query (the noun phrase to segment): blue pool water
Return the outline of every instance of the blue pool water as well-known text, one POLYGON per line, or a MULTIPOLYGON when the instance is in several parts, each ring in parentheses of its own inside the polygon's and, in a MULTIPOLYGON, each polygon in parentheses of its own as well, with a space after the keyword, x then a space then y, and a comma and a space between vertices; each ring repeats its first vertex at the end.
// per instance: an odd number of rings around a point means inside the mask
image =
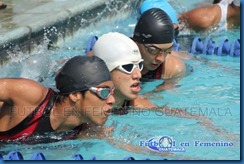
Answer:
MULTIPOLYGON (((24 155, 25 159, 29 159, 34 152, 43 152, 47 159, 62 160, 72 160, 72 155, 80 153, 86 159, 90 159, 95 155, 96 159, 105 160, 120 160, 126 157, 131 156, 138 160, 148 158, 157 160, 160 159, 181 159, 236 160, 240 160, 240 58, 227 56, 209 56, 202 54, 195 59, 187 60, 186 63, 193 67, 194 71, 189 75, 180 80, 174 89, 159 92, 149 95, 148 93, 162 83, 162 80, 157 80, 150 82, 143 83, 141 95, 145 95, 153 102, 159 106, 165 105, 176 108, 180 108, 191 114, 199 116, 200 119, 189 119, 177 116, 185 116, 179 110, 174 113, 169 113, 163 114, 159 112, 151 111, 131 111, 126 115, 118 116, 114 115, 109 118, 106 124, 108 126, 115 125, 115 130, 110 138, 114 143, 112 144, 106 140, 94 139, 72 140, 46 144, 26 145, 11 144, 6 147, 1 148, 1 152, 7 152, 11 150, 18 150, 24 155), (155 137, 161 137, 168 136, 174 141, 176 147, 182 147, 186 150, 183 152, 173 152, 174 156, 161 153, 154 152, 144 147, 139 146, 140 141, 145 141, 155 137), (230 146, 204 146, 199 144, 202 142, 230 143, 230 146), (131 151, 121 148, 121 144, 123 146, 130 145, 134 146, 131 151)), ((45 77, 41 84, 54 88, 53 74, 61 65, 56 64, 57 61, 77 55, 84 55, 84 49, 89 36, 94 35, 99 36, 106 32, 117 31, 132 36, 132 32, 136 21, 136 13, 133 9, 131 13, 124 13, 108 20, 104 20, 87 29, 81 28, 79 32, 73 37, 66 40, 58 45, 59 49, 55 50, 40 49, 32 58, 26 59, 21 59, 14 61, 5 67, 5 75, 0 76, 23 76, 27 73, 24 66, 26 64, 32 64, 36 67, 27 75, 36 80, 39 80, 45 77), (19 60, 24 61, 19 64, 14 66, 20 69, 13 75, 13 62, 20 63, 19 60), (46 58, 39 58, 40 54, 48 54, 46 58), (109 23, 109 26, 103 26, 109 23), (44 75, 48 75, 47 79, 44 75)), ((234 39, 240 38, 240 28, 229 32, 210 34, 201 34, 201 37, 205 38, 210 35, 217 43, 225 38, 234 39)), ((182 51, 187 51, 193 38, 198 35, 194 34, 194 36, 188 37, 183 37, 178 40, 188 40, 187 44, 181 42, 182 51)), ((178 9, 184 11, 187 5, 181 1, 169 2, 180 4, 184 7, 178 9)))

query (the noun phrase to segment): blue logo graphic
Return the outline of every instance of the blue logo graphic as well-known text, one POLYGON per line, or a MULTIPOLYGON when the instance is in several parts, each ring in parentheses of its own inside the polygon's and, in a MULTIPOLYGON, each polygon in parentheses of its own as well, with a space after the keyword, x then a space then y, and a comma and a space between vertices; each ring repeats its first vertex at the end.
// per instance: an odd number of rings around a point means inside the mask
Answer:
POLYGON ((175 142, 171 137, 167 136, 162 136, 158 137, 154 137, 148 140, 144 141, 140 141, 139 144, 140 146, 144 146, 154 151, 165 152, 184 152, 186 151, 184 147, 177 147, 175 146, 175 142))
POLYGON ((169 137, 165 136, 161 138, 160 137, 159 143, 159 147, 162 148, 171 148, 172 146, 172 139, 169 137))

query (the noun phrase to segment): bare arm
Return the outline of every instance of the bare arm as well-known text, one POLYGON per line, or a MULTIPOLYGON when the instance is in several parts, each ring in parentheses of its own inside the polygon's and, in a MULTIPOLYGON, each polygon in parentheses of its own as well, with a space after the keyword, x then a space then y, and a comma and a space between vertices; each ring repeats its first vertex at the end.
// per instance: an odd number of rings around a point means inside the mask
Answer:
MULTIPOLYGON (((121 142, 121 141, 114 132, 115 132, 116 128, 116 127, 113 126, 109 127, 99 126, 97 127, 93 127, 81 132, 78 138, 83 139, 95 139, 97 138, 102 139, 107 141, 112 145, 116 147, 121 149, 121 148, 126 150, 127 151, 136 153, 140 154, 149 155, 155 156, 156 155, 163 158, 163 159, 172 158, 178 160, 176 159, 187 160, 197 160, 197 159, 190 157, 179 155, 169 152, 158 152, 150 150, 148 148, 137 145, 134 145, 129 143, 121 142)), ((130 133, 132 137, 134 134, 135 133, 139 133, 135 131, 131 131, 131 129, 125 127, 122 131, 118 132, 121 133, 130 133)), ((131 138, 127 138, 128 141, 132 140, 131 138)), ((121 157, 122 159, 124 158, 122 157, 121 157)), ((136 138, 139 139, 141 138, 136 138)))
POLYGON ((193 58, 193 55, 191 54, 183 53, 185 52, 175 51, 174 50, 171 52, 171 56, 172 55, 179 58, 183 60, 188 60, 193 58))
POLYGON ((179 155, 169 152, 160 152, 149 150, 148 148, 137 145, 123 144, 122 142, 116 141, 112 139, 107 139, 111 144, 118 148, 121 148, 126 150, 130 152, 139 153, 139 154, 150 155, 155 156, 156 155, 166 160, 169 158, 175 160, 199 160, 199 159, 187 156, 179 155))
POLYGON ((208 129, 212 131, 216 134, 222 137, 229 139, 237 139, 239 136, 240 135, 230 134, 220 127, 214 125, 211 119, 203 115, 191 113, 188 112, 187 109, 179 108, 172 108, 167 106, 163 106, 161 107, 156 108, 153 110, 164 113, 168 116, 179 117, 180 117, 184 118, 197 120, 199 124, 208 129))
POLYGON ((187 26, 196 31, 196 32, 204 30, 216 24, 220 21, 221 15, 221 11, 219 6, 217 5, 209 5, 207 6, 196 8, 187 12, 179 14, 179 21, 181 22, 185 22, 187 26))
POLYGON ((156 89, 151 92, 155 93, 156 92, 165 90, 174 88, 175 86, 175 84, 177 84, 179 80, 188 74, 189 74, 189 72, 186 67, 185 63, 179 58, 174 55, 170 54, 169 53, 164 63, 164 68, 163 66, 162 74, 161 78, 164 80, 162 84, 158 86, 157 87, 156 89))
POLYGON ((11 104, 18 105, 22 105, 29 104, 38 105, 42 99, 43 99, 46 94, 48 90, 47 89, 36 82, 32 80, 26 79, 22 79, 13 78, 9 79, 0 79, 0 101, 5 102, 11 104))
POLYGON ((157 107, 156 105, 144 97, 140 96, 138 96, 138 97, 130 102, 130 105, 136 108, 149 109, 157 107))
POLYGON ((36 82, 31 80, 25 79, 0 79, 0 101, 2 104, 0 112, 0 131, 5 131, 15 126, 30 114, 41 102, 45 97, 47 93, 48 89, 42 86, 36 82))
MULTIPOLYGON (((183 108, 175 108, 169 107, 165 105, 161 107, 159 107, 154 104, 148 100, 146 101, 148 101, 152 104, 147 106, 145 104, 140 106, 134 106, 133 109, 138 110, 153 110, 156 112, 164 113, 165 115, 170 116, 197 120, 199 124, 208 129, 212 131, 216 134, 222 137, 228 138, 229 139, 233 139, 238 138, 238 135, 233 134, 229 134, 222 128, 214 125, 211 119, 203 115, 197 114, 192 113, 183 108)), ((139 99, 137 103, 141 103, 139 99)))
POLYGON ((164 63, 164 67, 162 71, 162 76, 161 76, 163 80, 174 78, 180 77, 183 76, 186 70, 186 66, 184 62, 184 61, 179 58, 174 56, 175 55, 169 54, 168 54, 164 63))

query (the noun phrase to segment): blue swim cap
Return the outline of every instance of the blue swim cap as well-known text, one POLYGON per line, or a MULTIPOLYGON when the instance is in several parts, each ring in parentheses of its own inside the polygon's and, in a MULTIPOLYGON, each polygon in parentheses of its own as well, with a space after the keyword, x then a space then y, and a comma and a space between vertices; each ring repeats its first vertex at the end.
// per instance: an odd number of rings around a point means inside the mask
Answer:
POLYGON ((168 0, 145 0, 141 5, 139 13, 140 15, 144 12, 152 8, 160 8, 160 9, 165 11, 169 16, 174 24, 178 24, 177 15, 176 11, 173 8, 167 1, 168 0))

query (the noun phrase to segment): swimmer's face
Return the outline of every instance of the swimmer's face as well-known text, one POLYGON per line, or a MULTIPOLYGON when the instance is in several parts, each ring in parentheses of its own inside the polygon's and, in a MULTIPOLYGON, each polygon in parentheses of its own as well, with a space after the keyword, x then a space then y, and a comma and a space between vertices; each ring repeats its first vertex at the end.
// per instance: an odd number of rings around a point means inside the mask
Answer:
POLYGON ((121 70, 116 68, 111 72, 112 78, 113 81, 116 89, 115 90, 115 95, 116 101, 119 99, 123 100, 122 101, 126 99, 127 100, 131 100, 136 99, 141 89, 140 86, 140 79, 142 75, 141 74, 141 70, 143 67, 143 61, 141 60, 138 61, 134 61, 130 63, 133 68, 135 69, 131 69, 130 73, 121 70))
POLYGON ((142 57, 144 60, 144 69, 147 70, 154 70, 158 68, 160 64, 162 64, 165 60, 167 55, 171 53, 173 46, 173 41, 172 43, 166 44, 142 44, 138 43, 138 47, 139 47, 142 57))

